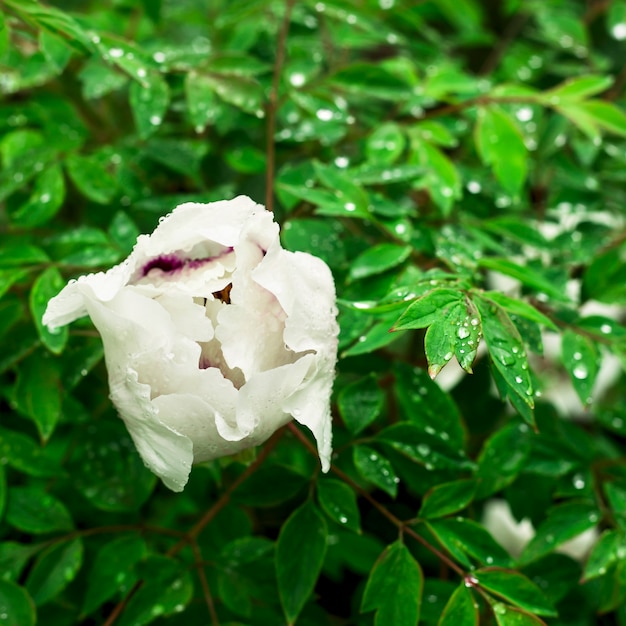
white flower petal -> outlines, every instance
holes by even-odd
[[[146,465],[173,490],[183,490],[192,463],[214,459],[262,443],[293,417],[311,430],[316,438],[323,470],[328,471],[331,452],[331,418],[329,409],[336,357],[338,331],[333,278],[325,263],[307,254],[286,252],[280,247],[279,232],[271,214],[245,196],[226,202],[181,205],[162,221],[151,236],[141,236],[128,259],[107,272],[89,275],[71,282],[49,303],[43,322],[53,328],[88,314],[103,338],[112,399],[129,430]]]

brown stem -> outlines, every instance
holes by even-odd
[[[331,471],[336,475],[369,503],[402,532],[407,534],[416,540],[462,577],[465,577],[465,571],[438,549],[432,545],[409,526],[389,511],[385,506],[380,503],[350,477],[334,465],[331,465]],[[299,429],[295,424],[291,423],[287,426],[291,431],[305,446],[309,451],[317,457],[317,451],[315,447]]]
[[[285,432],[284,428],[276,432],[266,443],[254,462],[239,476],[230,484],[228,488],[214,504],[188,532],[184,534],[184,538],[167,551],[166,556],[176,556],[186,545],[191,545],[193,551],[196,546],[195,540],[204,528],[230,500],[232,493],[249,477],[259,468],[276,445]],[[123,599],[116,606],[102,626],[112,626],[123,611],[130,599],[144,583],[140,579]]]
[[[266,108],[266,187],[265,207],[269,211],[273,211],[274,184],[275,168],[275,148],[276,116],[278,105],[278,95],[281,72],[285,57],[287,35],[289,30],[291,13],[296,0],[287,0],[285,9],[285,13],[278,39],[276,57],[274,65],[272,84]]]
[[[204,598],[211,618],[211,622],[213,626],[219,626],[219,620],[217,614],[204,569],[202,554],[199,547],[195,541],[192,545],[192,549],[194,554],[196,569],[201,585]]]

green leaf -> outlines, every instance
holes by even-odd
[[[54,217],[63,203],[65,196],[65,183],[60,165],[52,165],[47,168],[36,178],[33,192],[29,199],[11,215],[11,221],[17,225],[27,227],[37,226],[47,222]]]
[[[590,75],[583,75],[570,78],[556,87],[546,92],[545,96],[550,103],[555,104],[562,100],[573,101],[582,100],[606,91],[613,84],[614,80],[612,76]]]
[[[459,173],[453,162],[438,148],[427,142],[421,141],[413,141],[414,148],[419,164],[427,170],[427,174],[415,185],[426,188],[433,200],[442,210],[445,215],[449,215],[455,200],[460,199],[462,181]]]
[[[479,626],[479,614],[478,605],[473,597],[472,593],[463,580],[463,582],[454,592],[448,601],[438,623],[438,626]]]
[[[394,325],[392,329],[394,331],[424,328],[439,320],[446,319],[451,306],[459,303],[464,297],[463,292],[451,289],[440,288],[430,291],[410,304]]]
[[[440,543],[445,548],[466,567],[471,567],[471,562],[464,555],[472,557],[482,565],[490,566],[507,567],[511,566],[511,559],[507,552],[496,542],[485,528],[472,520],[459,517],[455,519],[443,519],[430,521],[426,524]]]
[[[530,320],[557,332],[558,328],[552,320],[528,303],[518,299],[510,297],[501,292],[493,291],[487,291],[482,295],[488,300],[496,303],[509,313]]]
[[[3,626],[35,626],[36,620],[36,613],[34,604],[32,599],[26,590],[22,587],[12,582],[0,580],[0,614]]]
[[[321,507],[328,515],[333,520],[339,524],[355,532],[360,532],[360,513],[357,504],[356,496],[354,492],[349,486],[342,482],[337,480],[326,478],[320,478],[317,483],[317,489],[318,499]]]
[[[82,69],[78,75],[78,77],[82,83],[82,93],[85,100],[93,100],[101,98],[112,92],[117,91],[126,85],[129,80],[127,76],[105,64],[97,57],[93,57],[84,64]]]
[[[144,540],[137,536],[130,535],[121,537],[110,541],[100,548],[94,559],[92,567],[87,579],[87,586],[82,607],[82,615],[88,615],[117,593],[126,594],[132,587],[137,579],[134,569],[136,564],[146,556],[147,552]]]
[[[370,218],[368,193],[350,178],[349,174],[337,167],[325,165],[315,161],[314,165],[316,174],[321,183],[331,190],[330,199],[341,211],[340,213],[328,212],[333,207],[326,207],[324,201],[317,212],[320,214],[331,215],[337,214],[346,216]]]
[[[341,70],[334,75],[333,80],[337,85],[349,92],[360,95],[388,100],[402,99],[410,94],[410,86],[382,67],[374,64],[356,63],[346,68]]]
[[[50,437],[54,430],[61,414],[62,393],[58,368],[60,364],[45,354],[36,352],[21,362],[15,389],[15,399],[19,411],[33,420],[36,425],[41,438],[45,441]]]
[[[539,526],[534,537],[526,547],[520,558],[521,563],[529,563],[551,552],[564,543],[598,524],[600,517],[598,510],[594,505],[583,502],[570,501],[553,507],[548,513],[547,517]]]
[[[95,202],[101,204],[108,204],[115,195],[117,188],[117,181],[108,170],[102,158],[98,155],[85,156],[76,154],[73,154],[68,156],[65,162],[68,174],[76,186],[86,197]]]
[[[49,350],[55,354],[60,354],[64,349],[69,337],[69,332],[67,327],[58,328],[53,332],[43,325],[41,320],[50,299],[58,294],[65,285],[65,281],[56,267],[49,267],[36,279],[33,285],[30,296],[30,307],[38,334],[42,342]]]
[[[7,268],[17,267],[25,265],[35,265],[43,263],[48,263],[49,259],[45,252],[39,248],[33,245],[10,242],[3,241],[0,250],[0,268]]]
[[[396,380],[396,394],[401,408],[402,419],[421,427],[423,431],[438,436],[444,441],[449,441],[451,446],[463,450],[465,442],[464,426],[458,409],[450,395],[444,392],[437,384],[433,382],[424,370],[410,367],[404,364],[395,363],[394,372]]]
[[[586,114],[602,129],[626,138],[626,113],[614,104],[609,102],[597,100],[585,102],[581,105],[582,111]]]
[[[359,280],[377,274],[384,272],[401,264],[408,258],[412,250],[411,246],[403,246],[395,244],[381,243],[367,250],[361,254],[351,263],[349,275],[352,280]]]
[[[474,301],[480,313],[484,338],[487,345],[492,362],[508,386],[512,393],[518,396],[530,407],[534,407],[533,392],[533,386],[529,370],[528,360],[522,339],[519,332],[506,313],[502,308],[480,297],[475,297]]]
[[[528,152],[519,129],[513,119],[501,109],[494,107],[482,108],[478,109],[478,121],[475,128],[475,143],[481,159],[485,165],[491,166],[497,179],[505,190],[513,196],[518,196],[522,190],[527,174],[527,168]]]
[[[282,607],[289,624],[293,624],[313,591],[323,563],[326,550],[327,527],[326,523],[312,502],[308,501],[290,516],[283,526],[279,535],[276,550],[276,568],[278,588]]]
[[[81,445],[76,447],[70,461],[70,470],[74,476],[73,485],[92,505],[101,510],[115,512],[133,511],[138,509],[150,495],[155,486],[156,478],[144,465],[134,445],[123,424],[119,422],[100,421],[97,426],[93,425],[76,431],[80,436]]]
[[[402,128],[398,125],[394,123],[386,123],[377,127],[372,134],[368,137],[366,145],[366,153],[368,161],[390,164],[396,161],[403,152],[406,144],[406,139]]]
[[[552,605],[542,592],[540,588],[519,572],[511,570],[492,568],[475,570],[472,575],[478,579],[481,588],[491,592],[519,607],[534,614],[543,616],[556,617],[557,613]]]
[[[562,335],[562,352],[561,356],[563,364],[569,375],[575,390],[582,403],[588,406],[592,401],[592,392],[599,370],[599,356],[597,346],[591,339],[567,329]]]
[[[460,480],[452,482],[443,483],[431,488],[424,496],[418,516],[427,519],[432,519],[446,516],[461,510],[468,506],[473,499],[476,489],[476,482],[472,480]]]
[[[6,514],[6,521],[15,528],[27,532],[37,534],[68,531],[73,529],[73,523],[70,514],[63,504],[53,496],[35,487],[12,487],[9,492]]]
[[[83,556],[83,546],[81,538],[77,538],[70,541],[53,544],[39,556],[29,574],[25,585],[37,606],[44,604],[55,597],[59,593],[75,578],[81,568]]]
[[[338,397],[338,406],[343,420],[350,431],[355,435],[359,433],[375,420],[382,410],[385,397],[374,376],[369,376],[361,379],[343,388]]]
[[[546,626],[544,621],[531,614],[519,609],[498,602],[493,604],[493,610],[498,626]]]
[[[374,622],[375,626],[415,626],[419,620],[424,582],[421,568],[409,551],[400,541],[396,541],[385,549],[371,571],[363,595],[360,612],[376,611]]]
[[[44,455],[44,450],[29,437],[23,434],[6,429],[0,427],[0,463],[6,463],[19,471],[35,477],[57,477],[63,475],[63,470],[58,464],[52,461]]]
[[[275,506],[292,498],[307,484],[307,479],[289,467],[275,464],[262,466],[233,493],[233,501],[254,507],[268,507]]]
[[[428,469],[474,469],[474,464],[466,458],[463,450],[456,447],[440,433],[433,429],[425,428],[409,423],[399,423],[386,428],[377,435],[377,440],[384,443],[414,462],[424,466]]]
[[[6,580],[16,582],[20,579],[22,573],[29,561],[37,552],[41,550],[45,543],[38,543],[27,545],[10,541],[0,542],[0,580]]]
[[[236,567],[254,562],[273,551],[274,546],[273,542],[267,539],[260,537],[241,537],[230,542],[224,546],[220,553],[219,560],[231,567]]]
[[[369,446],[361,445],[355,445],[353,449],[353,458],[355,466],[362,478],[375,485],[387,493],[392,497],[396,498],[399,480],[390,462],[378,452]]]
[[[564,302],[568,301],[563,292],[558,288],[544,275],[529,267],[525,267],[518,264],[505,258],[493,257],[485,257],[478,260],[478,264],[482,267],[504,274],[518,280],[524,285],[543,293],[551,297],[557,301]]]
[[[264,94],[262,86],[252,77],[239,76],[213,73],[207,73],[201,78],[195,77],[193,89],[199,90],[198,99],[205,94],[204,85],[210,85],[214,92],[225,102],[231,104],[245,112],[260,118],[264,117]],[[195,114],[200,120],[200,113],[197,107],[199,100],[194,101]],[[207,101],[207,107],[211,107],[211,102]],[[187,91],[188,102],[189,104],[189,91]]]
[[[583,578],[586,581],[605,575],[612,565],[616,563],[622,556],[626,548],[626,539],[622,533],[615,530],[608,529],[604,531],[594,546],[590,554],[584,569]]]
[[[3,517],[6,504],[7,494],[7,490],[6,473],[4,467],[4,465],[0,464],[0,523]]]
[[[429,326],[426,332],[424,340],[424,347],[428,365],[428,373],[433,380],[443,368],[451,359],[454,353],[455,345],[455,337],[447,321],[438,320]]]
[[[159,618],[183,611],[193,596],[193,582],[187,565],[169,557],[161,556],[151,556],[139,565],[137,573],[139,578],[145,582],[129,600],[119,621],[119,626],[143,626]]]
[[[124,211],[117,211],[113,217],[108,230],[109,234],[113,240],[124,253],[130,253],[136,242],[140,232],[133,220]]]
[[[477,497],[482,499],[499,491],[513,482],[523,468],[531,452],[531,446],[532,436],[527,425],[511,423],[494,432],[485,442],[478,458],[478,467],[475,476],[478,481]]]
[[[56,36],[45,30],[39,31],[39,44],[40,48],[48,62],[54,67],[57,73],[61,73],[66,66],[72,54],[72,49],[67,46],[63,38]]]
[[[134,81],[130,88],[130,104],[140,139],[145,139],[154,133],[162,123],[168,107],[170,97],[168,84],[158,72],[150,72],[145,78],[143,84]]]

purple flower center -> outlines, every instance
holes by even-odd
[[[170,272],[178,270],[185,266],[185,262],[175,255],[171,254],[169,255],[161,255],[148,261],[144,266],[142,271],[142,275],[145,276],[153,269],[158,269],[164,272]]]

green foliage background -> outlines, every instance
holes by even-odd
[[[502,626],[626,624],[626,390],[621,369],[626,361],[626,328],[620,323],[626,298],[626,99],[626,5],[620,0],[424,0],[162,0],[57,1],[1,0],[0,211],[0,623],[13,626],[90,624],[355,625],[389,626],[498,624]],[[169,493],[143,466],[109,400],[100,340],[88,320],[51,335],[39,321],[47,302],[71,276],[107,269],[127,256],[140,232],[150,232],[160,217],[185,200],[210,201],[245,193],[275,210],[285,246],[325,258],[335,274],[340,310],[340,357],[334,402],[335,454],[331,473],[321,476],[309,433],[286,427],[252,456],[196,466],[184,494]],[[531,519],[537,533],[521,553],[508,553],[482,524],[484,506],[495,497],[506,500],[516,519]],[[578,561],[558,551],[564,542],[593,527],[600,535],[590,554]],[[441,388],[431,379],[454,359],[470,374]]]

